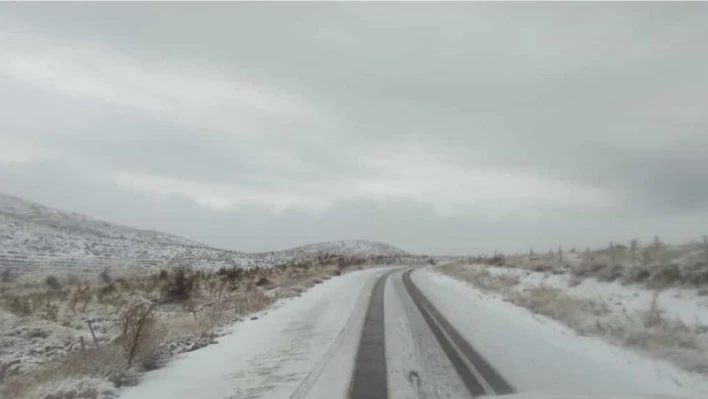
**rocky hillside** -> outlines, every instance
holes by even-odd
[[[309,256],[325,253],[358,256],[387,255],[400,255],[406,253],[386,244],[364,241],[338,241],[308,245],[288,250],[263,253],[248,253],[211,247],[183,238],[154,231],[141,230],[109,223],[71,212],[61,211],[8,195],[0,194],[0,269],[27,270],[50,267],[56,272],[82,270],[100,270],[106,267],[117,268],[148,267],[183,264],[197,267],[214,268],[234,266],[242,267],[267,266],[287,262],[298,257]]]

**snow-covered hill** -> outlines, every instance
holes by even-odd
[[[100,270],[106,267],[118,268],[129,267],[150,267],[174,264],[182,264],[198,267],[215,268],[234,265],[242,267],[268,266],[289,261],[297,257],[313,255],[322,252],[360,256],[405,254],[401,250],[382,243],[363,241],[348,241],[313,244],[288,250],[263,253],[248,253],[211,247],[183,238],[154,231],[141,230],[109,223],[75,213],[61,211],[8,195],[0,194],[0,268],[27,269],[51,267],[58,272],[65,270],[76,271]]]
[[[359,255],[364,254],[376,256],[379,255],[387,256],[398,255],[408,255],[405,251],[384,243],[362,240],[345,240],[343,241],[333,241],[310,244],[283,251],[281,253],[295,254],[302,253],[310,254],[319,253],[327,253],[339,255]]]

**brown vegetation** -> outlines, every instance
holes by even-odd
[[[38,278],[35,282],[26,278],[19,283],[4,281],[0,293],[0,307],[32,325],[38,320],[47,320],[67,332],[74,332],[75,341],[67,352],[57,352],[48,363],[38,368],[27,369],[14,364],[10,366],[0,365],[5,382],[0,389],[0,397],[15,398],[35,395],[37,387],[50,385],[68,378],[92,378],[112,381],[115,387],[137,383],[138,373],[158,367],[176,353],[193,350],[212,343],[222,327],[269,306],[279,298],[300,295],[308,288],[319,284],[333,276],[368,265],[406,263],[427,263],[431,259],[426,257],[404,258],[399,256],[366,258],[325,254],[320,254],[305,260],[299,260],[267,268],[223,268],[212,271],[181,267],[115,274],[106,268],[89,279],[81,279],[75,274],[63,278],[52,276]]]

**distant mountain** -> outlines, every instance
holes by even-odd
[[[341,255],[359,255],[363,254],[372,255],[382,255],[386,256],[397,255],[408,255],[408,253],[402,250],[387,244],[364,240],[346,240],[342,241],[333,241],[310,244],[283,251],[285,253],[327,253]]]
[[[12,196],[0,194],[0,268],[29,269],[50,267],[59,272],[86,272],[100,270],[104,268],[145,267],[181,264],[204,268],[270,266],[297,258],[326,252],[336,254],[364,256],[373,255],[398,255],[406,253],[387,244],[365,241],[337,241],[307,245],[283,251],[260,253],[248,253],[211,247],[197,242],[169,234],[132,228],[109,223],[76,213],[61,211]]]

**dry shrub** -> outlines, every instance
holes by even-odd
[[[50,275],[45,279],[45,283],[50,289],[57,290],[58,290],[62,289],[61,284],[56,276]]]
[[[602,316],[609,312],[605,304],[586,299],[582,299],[569,296],[559,289],[545,286],[537,286],[514,292],[508,295],[507,299],[516,305],[524,307],[534,312],[568,324],[574,328],[584,315],[591,314],[595,316]]]
[[[499,266],[500,266],[504,265],[506,261],[506,257],[502,254],[497,253],[493,256],[485,260],[484,263],[488,265]]]
[[[512,266],[508,263],[502,266],[512,268],[519,267],[521,268],[539,272],[546,272],[552,270],[554,262],[543,259],[536,257],[531,257],[528,261],[521,259],[515,263],[519,264]]]
[[[229,310],[228,305],[222,302],[223,303],[217,303],[207,308],[199,314],[197,321],[198,328],[195,332],[199,335],[204,335],[212,333],[216,328],[220,327],[229,321],[229,316],[232,314]]]
[[[195,289],[195,282],[196,278],[194,274],[184,268],[180,268],[175,271],[172,276],[166,278],[162,290],[162,297],[166,302],[181,301],[185,301],[190,299]]]
[[[634,328],[626,330],[619,330],[614,338],[619,338],[624,345],[644,349],[656,355],[661,358],[669,360],[686,370],[698,372],[708,376],[708,347],[702,336],[708,331],[708,327],[696,325],[692,327],[677,319],[668,319],[664,317],[664,311],[658,306],[658,298],[661,292],[657,290],[654,295],[649,309],[639,315],[644,328]]]
[[[487,269],[469,268],[461,264],[450,264],[440,267],[440,270],[449,275],[467,281],[484,290],[504,293],[519,283],[519,277],[515,275],[507,274],[492,275]]]
[[[99,280],[105,284],[111,284],[113,280],[111,274],[110,276],[110,272],[109,268],[105,268],[99,275]]]
[[[654,271],[651,275],[648,282],[650,287],[655,288],[662,288],[667,287],[675,283],[681,279],[681,272],[678,266],[673,264],[661,266]]]
[[[609,282],[613,282],[619,279],[625,274],[626,270],[623,266],[616,264],[612,265],[608,265],[603,268],[599,270],[598,274],[596,276],[599,281]]]
[[[102,303],[105,303],[108,297],[116,293],[117,289],[116,284],[112,282],[99,288],[97,294],[97,300]]]
[[[239,282],[243,279],[244,273],[243,269],[235,267],[230,268],[222,268],[218,270],[217,274],[222,281],[227,283],[233,289],[238,286]]]
[[[153,304],[140,303],[129,307],[123,313],[120,320],[122,333],[120,339],[127,361],[127,367],[130,368],[136,356],[149,351],[151,345],[156,340],[157,324],[155,321],[155,308]]]
[[[586,259],[572,271],[572,275],[576,277],[581,278],[595,277],[600,274],[600,272],[608,266],[608,262],[600,259]]]
[[[237,314],[243,315],[260,311],[264,309],[273,303],[273,298],[266,296],[262,291],[251,291],[243,294],[236,298],[234,307]]]
[[[3,307],[12,313],[18,316],[27,316],[31,314],[34,309],[33,309],[31,300],[25,296],[12,296],[4,299],[3,303]]]
[[[651,271],[647,267],[643,266],[637,266],[630,268],[626,271],[621,280],[621,283],[625,285],[631,284],[635,284],[644,283],[649,279],[651,275]]]
[[[109,380],[113,381],[118,378],[125,380],[124,367],[125,363],[120,348],[115,345],[107,345],[99,348],[85,351],[74,352],[61,359],[50,364],[43,369],[33,373],[9,377],[0,391],[5,396],[0,396],[9,399],[33,397],[47,397],[39,394],[44,388],[59,384],[69,379],[78,378],[91,378]],[[137,382],[135,378],[131,378],[133,383]],[[76,397],[87,397],[77,395]]]

